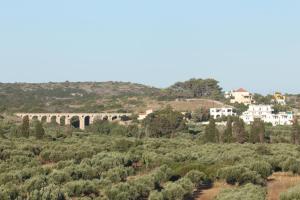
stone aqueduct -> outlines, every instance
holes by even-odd
[[[35,118],[41,122],[44,118],[47,123],[51,123],[54,119],[56,123],[61,124],[61,121],[64,117],[64,124],[67,125],[71,125],[71,119],[75,117],[78,117],[79,121],[79,128],[83,130],[86,128],[84,127],[90,124],[93,124],[94,121],[99,119],[100,120],[117,121],[121,121],[123,116],[129,117],[132,115],[129,113],[16,113],[16,117],[17,116],[23,119],[26,116],[28,116],[30,121],[34,119]]]

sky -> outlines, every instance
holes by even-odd
[[[49,1],[33,0],[0,0],[0,82],[38,82],[61,81],[126,81],[146,84],[157,87],[167,87],[177,81],[182,81],[192,78],[212,78],[217,79],[224,90],[228,90],[243,87],[251,91],[265,94],[280,91],[286,93],[300,93],[300,1],[296,0],[208,0],[83,0],[53,0]]]

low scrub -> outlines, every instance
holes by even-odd
[[[298,186],[295,186],[291,188],[287,191],[281,194],[280,196],[280,200],[299,200],[300,198],[300,185],[296,185]]]
[[[228,189],[221,191],[218,195],[215,200],[265,200],[266,198],[266,190],[263,188],[259,186],[256,186],[252,184],[248,184],[239,188],[232,189]]]

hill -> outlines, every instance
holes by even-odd
[[[66,82],[56,83],[52,82],[46,83],[0,83],[0,112],[10,113],[19,112],[109,112],[142,112],[148,109],[157,109],[169,105],[180,111],[193,110],[202,106],[207,107],[207,105],[218,105],[222,103],[213,104],[213,102],[207,103],[212,99],[220,99],[222,93],[221,89],[218,85],[218,82],[212,79],[192,79],[185,82],[179,82],[165,89],[157,88],[140,84],[125,82]],[[189,102],[184,99],[200,98],[203,100]]]

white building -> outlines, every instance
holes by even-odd
[[[241,89],[231,91],[226,93],[225,94],[225,98],[230,98],[230,103],[241,103],[247,105],[253,104],[254,103],[253,96],[251,93],[246,90],[242,88],[239,88]]]
[[[246,124],[250,124],[257,118],[267,123],[271,123],[273,126],[280,125],[292,125],[294,117],[292,112],[281,112],[277,114],[272,113],[274,112],[274,111],[271,105],[250,105],[248,110],[242,114],[241,118],[243,119]]]
[[[234,116],[235,114],[233,110],[233,108],[223,107],[225,108],[210,108],[210,116],[214,118],[215,119],[222,118],[220,117],[227,116]]]

